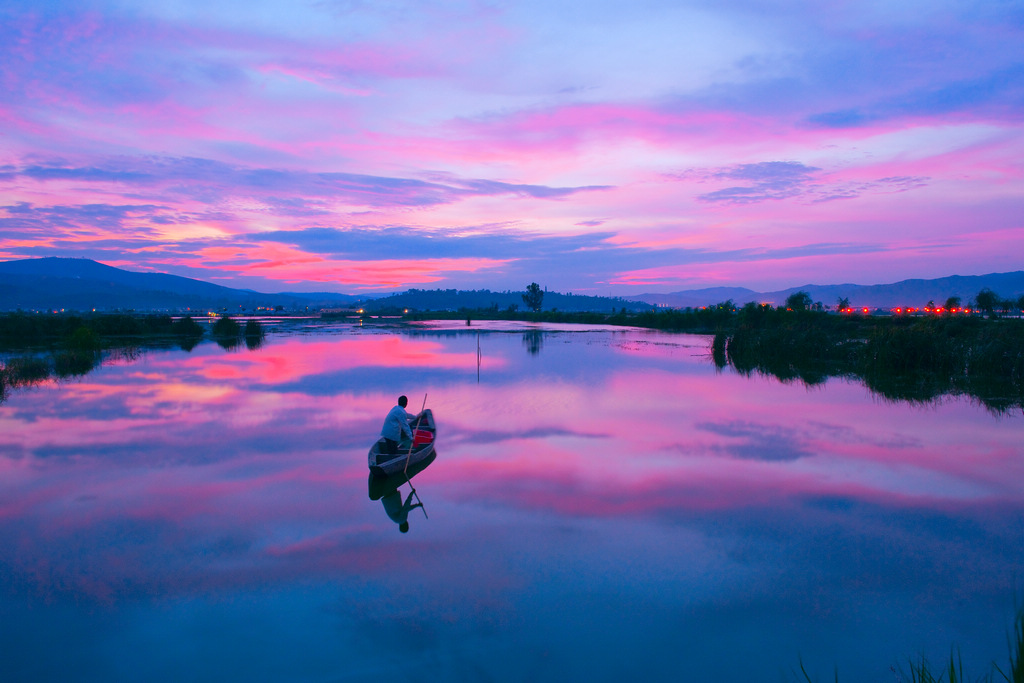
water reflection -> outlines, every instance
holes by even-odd
[[[107,362],[69,383],[44,382],[0,406],[0,654],[15,680],[215,679],[230,670],[232,677],[377,680],[415,669],[428,679],[562,680],[568,676],[615,680],[638,675],[675,678],[683,664],[694,680],[748,681],[780,678],[802,656],[812,674],[824,680],[837,665],[843,680],[884,680],[891,664],[924,651],[939,660],[955,642],[973,672],[1005,656],[1005,615],[1012,613],[1013,577],[1024,573],[1024,420],[1016,415],[993,416],[960,396],[925,406],[880,401],[857,382],[832,377],[813,387],[715,369],[708,359],[709,338],[626,330],[543,330],[544,353],[523,354],[522,329],[479,330],[487,351],[477,384],[477,329],[402,332],[365,328],[331,334],[273,334],[254,352],[226,353],[213,343]],[[445,456],[380,489],[367,479],[367,445],[380,432],[380,406],[428,386]],[[402,538],[382,516],[382,498],[393,494],[404,506],[414,485],[429,492],[430,521]],[[67,634],[68,647],[52,647],[52,633]]]
[[[100,366],[104,356],[99,350],[77,349],[67,349],[44,354],[29,354],[11,357],[0,363],[0,403],[6,401],[11,391],[33,387],[54,380],[60,381],[82,377]],[[133,350],[126,349],[107,353],[109,362],[133,355]]]
[[[431,451],[429,456],[415,463],[410,464],[408,470],[385,476],[370,474],[368,484],[368,495],[371,500],[380,500],[389,519],[399,525],[399,529],[403,534],[409,530],[408,515],[416,507],[421,508],[426,519],[426,510],[415,487],[412,486],[412,479],[432,464],[436,458],[436,451]],[[410,491],[403,502],[400,487],[408,483],[410,487]]]
[[[713,363],[720,369],[730,366],[746,376],[757,374],[774,377],[784,382],[797,380],[808,386],[823,384],[831,378],[856,378],[876,394],[890,400],[919,404],[933,403],[949,396],[968,396],[995,413],[1024,412],[1024,380],[1020,355],[1009,336],[999,337],[998,328],[978,328],[975,324],[970,336],[965,332],[943,336],[930,332],[910,333],[907,329],[895,328],[884,333],[874,333],[862,349],[859,341],[843,344],[822,335],[808,340],[797,334],[790,338],[781,329],[760,333],[742,328],[731,337],[725,333],[716,334],[711,345]],[[967,342],[957,341],[959,337],[967,338]],[[980,333],[994,330],[987,336]]]
[[[522,337],[523,343],[530,355],[537,355],[543,347],[543,342],[544,332],[540,330],[530,330],[523,333]]]

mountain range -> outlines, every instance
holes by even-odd
[[[900,306],[924,307],[930,300],[941,306],[949,297],[960,297],[965,306],[983,289],[988,288],[1004,298],[1018,299],[1024,292],[1024,271],[974,276],[952,276],[935,279],[909,279],[890,284],[862,285],[851,284],[821,285],[809,284],[777,291],[759,292],[745,288],[723,287],[681,291],[664,294],[641,294],[625,298],[659,305],[680,308],[705,306],[731,300],[740,305],[749,301],[781,305],[791,294],[801,291],[807,292],[813,301],[834,307],[840,297],[849,299],[851,306],[888,309]]]
[[[137,273],[109,266],[88,259],[48,257],[0,262],[0,310],[131,310],[142,311],[165,310],[231,310],[281,306],[288,309],[318,308],[350,305],[359,299],[355,296],[331,293],[286,293],[266,294],[250,290],[230,288],[194,279],[161,273]]]
[[[0,262],[0,310],[187,310],[253,310],[259,307],[281,307],[290,310],[348,307],[363,300],[369,309],[406,307],[424,310],[521,306],[521,292],[505,292],[413,289],[368,303],[369,297],[325,292],[311,293],[262,293],[245,289],[235,289],[189,278],[167,274],[131,272],[86,259],[51,257]],[[716,304],[730,299],[738,305],[751,301],[779,305],[792,293],[805,290],[813,300],[833,307],[840,297],[848,298],[853,306],[889,309],[898,306],[922,307],[930,300],[940,304],[953,295],[961,298],[966,305],[985,287],[1002,297],[1015,299],[1024,294],[1024,271],[973,276],[953,276],[929,280],[913,279],[882,285],[807,285],[766,293],[738,287],[720,287],[681,291],[665,294],[650,293],[619,298],[583,296],[546,292],[543,308],[565,310],[605,310],[624,307],[634,310],[649,305],[685,308]]]

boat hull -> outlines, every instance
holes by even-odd
[[[368,495],[370,500],[379,500],[383,497],[398,490],[400,486],[410,483],[413,478],[424,470],[435,460],[437,453],[436,448],[430,455],[416,463],[410,464],[407,472],[399,471],[391,475],[370,473],[368,477]]]
[[[401,445],[396,454],[388,454],[383,452],[384,442],[383,436],[372,445],[368,453],[368,464],[371,474],[378,476],[385,476],[405,471],[407,464],[410,467],[427,459],[435,452],[436,427],[431,410],[426,408],[413,422],[415,437],[410,453],[408,440]]]

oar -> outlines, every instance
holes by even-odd
[[[407,471],[411,457],[412,452],[415,444],[415,433],[413,433],[409,451],[407,455],[407,460],[403,471],[408,481]],[[425,393],[423,404],[420,415],[422,416],[422,414],[425,409],[425,403],[427,398],[427,394]],[[416,425],[417,429],[421,418],[417,418]]]
[[[426,519],[430,519],[429,518],[425,510],[425,506],[423,504],[414,487],[412,487],[410,480],[410,486],[414,495],[422,510]]]

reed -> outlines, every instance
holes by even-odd
[[[249,319],[246,323],[244,330],[244,336],[246,345],[249,350],[255,350],[259,348],[263,345],[265,338],[265,333],[263,327],[260,322],[254,319]]]
[[[907,681],[911,683],[991,683],[1003,680],[1009,683],[1024,683],[1024,619],[1024,608],[1019,608],[1015,618],[1013,633],[1008,636],[1009,662],[1006,672],[995,661],[991,665],[989,671],[976,678],[968,678],[964,673],[961,654],[958,648],[952,648],[947,662],[936,667],[922,655],[918,660],[908,660],[906,671],[900,666],[889,667],[898,682]],[[802,660],[798,658],[800,674],[805,683],[816,683],[804,666]],[[834,675],[835,683],[839,681],[838,670]]]
[[[212,331],[213,336],[218,345],[227,350],[234,348],[240,344],[242,332],[242,327],[238,322],[229,316],[225,315],[217,319],[213,326]]]
[[[1024,321],[967,319],[944,317],[924,319],[898,318],[863,320],[809,313],[782,315],[778,311],[749,317],[730,331],[724,332],[727,360],[741,374],[759,373],[787,381],[798,379],[812,385],[834,376],[858,378],[875,393],[896,400],[927,403],[943,395],[968,395],[996,413],[1024,407]],[[717,335],[712,347],[712,355],[723,342]]]
[[[0,348],[25,348],[66,347],[95,339],[103,347],[115,347],[175,338],[202,338],[204,329],[188,317],[176,322],[168,315],[95,314],[85,316],[73,315],[12,313],[0,315]]]

